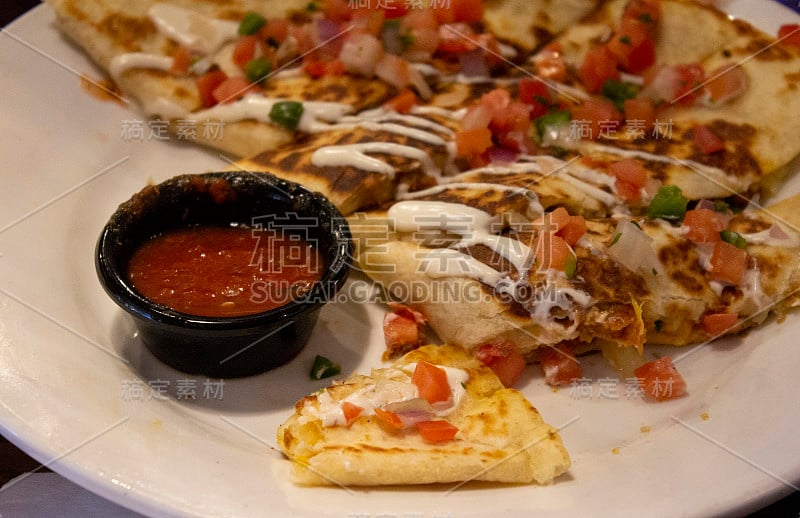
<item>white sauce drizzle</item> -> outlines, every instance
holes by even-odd
[[[234,102],[226,104],[219,104],[207,109],[189,114],[187,118],[191,120],[215,120],[225,122],[231,122],[248,119],[252,119],[267,123],[271,122],[269,115],[270,111],[274,104],[289,100],[287,99],[268,98],[258,94],[249,94]],[[303,103],[303,112],[298,125],[299,130],[309,132],[321,131],[328,127],[328,122],[337,120],[353,109],[350,105],[332,102],[308,101],[298,101]]]
[[[411,200],[429,196],[433,196],[449,190],[464,189],[476,189],[489,190],[499,192],[507,192],[524,196],[529,200],[528,208],[526,212],[526,216],[533,219],[539,216],[544,212],[544,208],[539,202],[538,198],[535,193],[525,187],[511,186],[499,184],[475,182],[469,182],[465,183],[457,182],[448,182],[427,189],[411,192],[398,193],[395,199],[402,200]]]
[[[133,53],[127,53],[118,55],[112,58],[109,64],[109,73],[114,81],[118,82],[122,74],[131,69],[136,68],[143,68],[166,71],[171,69],[173,62],[172,57],[146,53],[135,52]]]
[[[366,142],[322,147],[313,152],[311,158],[312,164],[318,167],[344,167],[348,166],[372,172],[382,173],[394,178],[395,169],[389,164],[380,159],[368,156],[366,153],[392,154],[418,160],[426,174],[437,175],[441,172],[425,151],[409,146],[394,143],[382,142]]]
[[[421,266],[426,274],[433,278],[458,276],[471,278],[490,286],[499,294],[506,295],[526,307],[535,321],[546,330],[559,330],[552,338],[558,341],[577,332],[578,322],[576,305],[586,308],[592,304],[592,298],[586,293],[570,287],[558,286],[557,278],[564,276],[563,272],[551,269],[547,270],[545,288],[537,286],[531,295],[529,272],[536,259],[531,248],[517,240],[491,233],[492,224],[498,219],[483,211],[463,204],[434,201],[402,201],[393,205],[388,212],[388,217],[394,221],[396,231],[408,233],[434,229],[460,236],[460,240],[447,249],[433,249],[423,258]],[[499,271],[456,249],[479,244],[485,246],[511,263],[518,272],[518,280],[514,280],[507,274]],[[567,328],[552,319],[551,312],[556,306],[568,312],[571,323]]]
[[[457,110],[451,110],[436,106],[414,105],[409,113],[416,115],[437,115],[451,120],[458,121],[462,119],[466,113],[466,108],[462,108]]]

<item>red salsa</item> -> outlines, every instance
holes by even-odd
[[[135,290],[150,300],[187,314],[215,317],[248,315],[279,307],[299,297],[321,278],[324,265],[321,254],[309,241],[297,235],[239,226],[197,226],[177,230],[155,236],[144,243],[135,251],[128,265],[128,277]]]

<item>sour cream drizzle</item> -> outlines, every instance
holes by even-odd
[[[538,198],[535,193],[524,187],[512,186],[499,184],[475,182],[462,183],[460,182],[448,182],[423,190],[406,193],[398,194],[395,199],[402,200],[411,200],[429,196],[433,196],[451,190],[455,190],[462,189],[466,190],[475,189],[495,191],[525,196],[529,201],[528,209],[525,216],[533,219],[541,215],[544,211],[543,206],[539,203]]]
[[[238,101],[227,104],[219,104],[207,109],[192,113],[187,115],[187,119],[200,121],[211,120],[226,122],[230,122],[247,119],[254,119],[263,122],[271,122],[269,115],[272,106],[287,99],[268,98],[258,94],[248,94]],[[303,101],[303,112],[298,125],[299,130],[309,132],[321,131],[330,126],[326,123],[337,120],[353,109],[350,105],[332,102],[310,101]]]
[[[367,155],[367,153],[392,154],[418,160],[426,174],[438,176],[441,172],[426,152],[415,147],[387,142],[366,142],[322,147],[312,152],[311,163],[317,167],[345,167],[350,166],[367,171],[385,174],[393,178],[396,170],[385,161]]]

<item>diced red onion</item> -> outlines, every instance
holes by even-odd
[[[493,146],[488,150],[488,154],[489,158],[492,163],[502,163],[506,164],[515,162],[517,158],[518,154],[514,151],[503,147],[499,147]]]
[[[478,48],[470,51],[464,52],[459,55],[459,61],[462,74],[467,77],[487,77],[489,73],[483,49]]]

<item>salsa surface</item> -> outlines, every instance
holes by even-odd
[[[133,254],[128,266],[128,277],[135,290],[150,300],[187,314],[215,317],[249,315],[282,306],[306,292],[322,276],[323,260],[316,248],[299,236],[240,226],[196,226],[157,235],[143,243]]]

